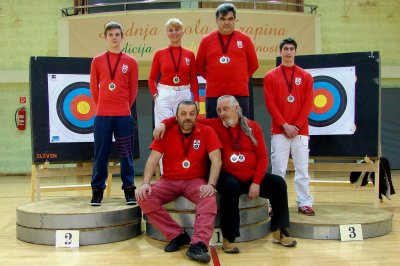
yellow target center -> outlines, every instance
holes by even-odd
[[[319,108],[320,108],[324,107],[327,103],[327,98],[323,95],[317,95],[314,99],[314,105]]]
[[[77,111],[82,114],[86,114],[90,112],[90,104],[89,106],[88,102],[84,101],[80,101],[77,105]]]

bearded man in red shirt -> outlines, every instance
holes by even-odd
[[[214,229],[214,222],[217,210],[215,191],[221,165],[221,156],[220,152],[221,144],[214,130],[210,127],[196,123],[198,111],[196,104],[192,101],[181,101],[177,107],[176,118],[177,123],[169,130],[161,140],[154,140],[150,146],[151,152],[145,167],[143,183],[136,192],[136,196],[139,205],[151,224],[159,230],[170,243],[164,248],[165,252],[174,252],[184,245],[191,244],[185,255],[200,262],[209,262],[211,258],[208,253],[208,245]],[[196,205],[196,211],[194,227],[194,232],[191,239],[182,227],[176,223],[162,206],[174,200],[182,195]],[[162,157],[163,173],[161,179],[151,184],[150,182],[158,163]],[[212,163],[209,168],[209,159]]]

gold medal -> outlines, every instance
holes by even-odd
[[[112,91],[116,89],[116,84],[112,82],[111,82],[108,87],[110,91]]]
[[[180,78],[177,76],[176,75],[173,79],[173,83],[176,84],[178,84],[180,82]]]

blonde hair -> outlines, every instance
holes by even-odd
[[[183,29],[183,23],[177,18],[171,18],[166,22],[165,27],[167,29],[171,27],[176,27],[180,29]]]

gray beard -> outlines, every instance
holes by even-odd
[[[222,120],[223,124],[226,128],[230,127],[233,123],[233,120],[232,119],[228,119],[227,123],[225,120]]]

